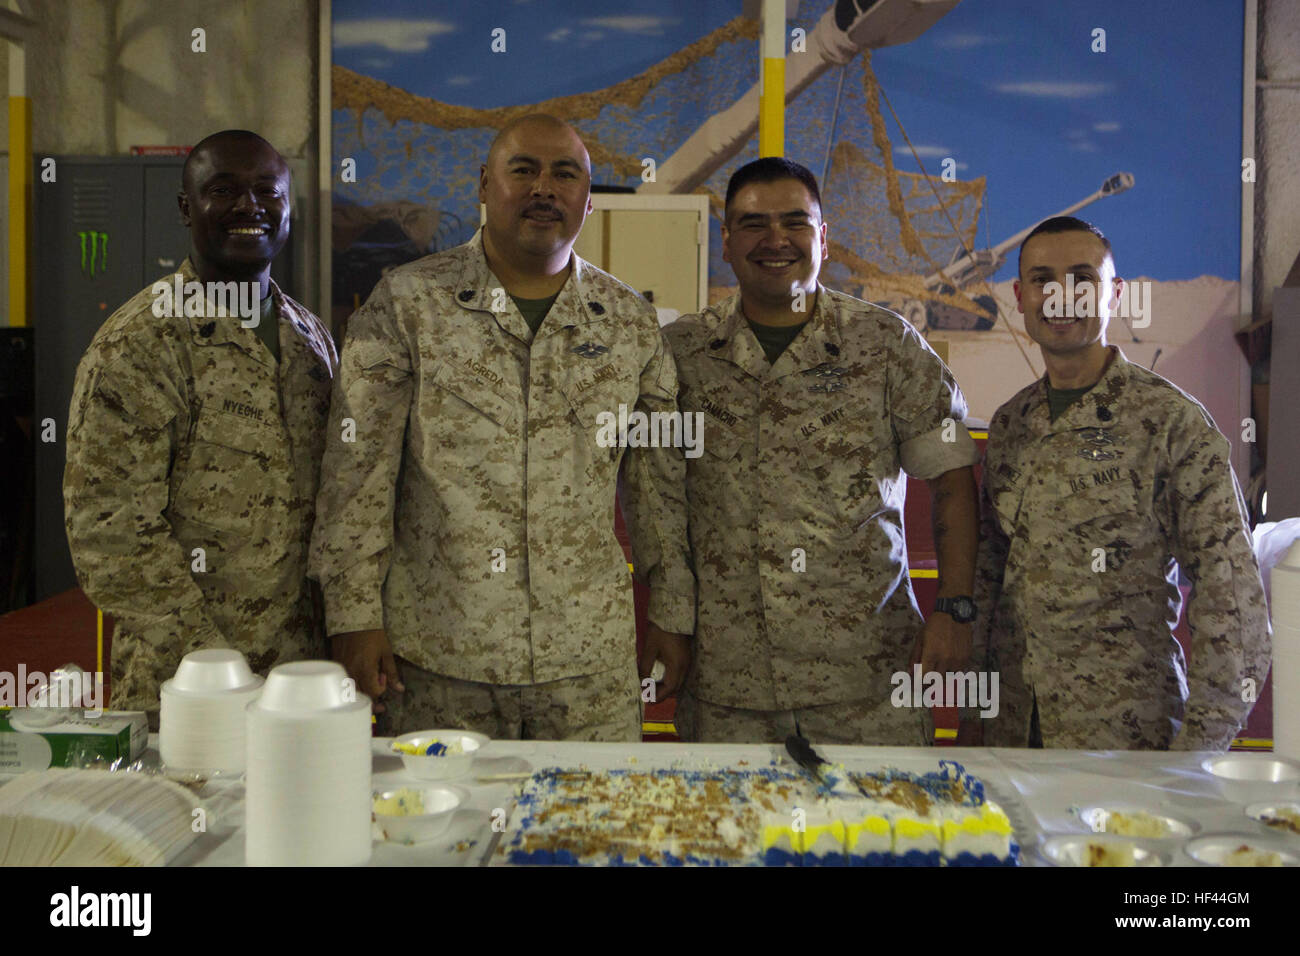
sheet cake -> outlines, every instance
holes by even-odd
[[[820,785],[803,774],[777,767],[748,770],[628,769],[580,771],[555,767],[539,771],[524,785],[510,827],[497,852],[498,859],[515,864],[548,865],[870,866],[885,865],[1014,865],[1017,853],[1009,820],[1001,808],[985,797],[983,785],[953,761],[939,761],[939,770],[921,775],[893,769],[861,774],[834,769]]]

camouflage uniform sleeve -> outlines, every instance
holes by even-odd
[[[363,307],[351,317],[334,386],[309,561],[309,576],[321,582],[328,634],[384,628],[382,589],[388,571],[392,548],[395,487],[404,447],[406,425],[413,393],[412,361],[406,340],[399,327],[389,281],[383,278]]]
[[[689,553],[685,488],[686,467],[683,448],[629,448],[624,461],[622,506],[633,553],[635,576],[649,587],[648,619],[669,633],[693,634],[695,627],[696,584]],[[677,398],[678,387],[676,366],[665,336],[660,331],[655,356],[642,372],[637,409],[648,415],[653,413],[670,414],[678,411]]]
[[[1188,676],[1189,694],[1182,731],[1170,747],[1176,750],[1227,750],[1253,706],[1242,699],[1245,679],[1254,679],[1256,687],[1262,686],[1269,668],[1271,648],[1269,620],[1260,574],[1250,538],[1246,507],[1230,463],[1228,441],[1198,411],[1193,419],[1172,433],[1173,471],[1170,490],[1174,521],[1172,550],[1183,572],[1195,582],[1187,616],[1192,641]]]
[[[948,471],[973,465],[979,460],[977,447],[962,423],[967,409],[964,397],[947,367],[910,326],[906,326],[890,375],[889,393],[890,413],[904,471],[916,479],[931,480]],[[952,424],[945,428],[945,421],[950,419]]]
[[[977,554],[974,597],[978,614],[972,630],[972,652],[968,668],[978,673],[986,670],[995,652],[993,644],[995,611],[1000,598],[1006,561],[1009,551],[1009,539],[1002,531],[988,494],[987,484],[982,481],[980,496],[980,538]],[[978,716],[978,708],[962,708],[960,714],[961,720],[975,720]]]
[[[165,516],[169,500],[169,475],[175,443],[182,437],[174,434],[178,412],[186,402],[169,375],[152,360],[154,342],[128,349],[109,360],[93,345],[78,368],[69,414],[66,463],[63,482],[66,530],[78,581],[91,601],[118,619],[124,628],[155,640],[182,642],[184,647],[225,646],[229,644],[205,611],[203,593],[190,575],[190,559]]]

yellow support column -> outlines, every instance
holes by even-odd
[[[21,44],[9,43],[9,189],[8,196],[9,218],[8,244],[9,274],[8,281],[9,325],[17,327],[28,325],[28,288],[30,203],[32,182],[31,107],[25,84],[25,51]]]
[[[761,65],[761,83],[759,117],[759,157],[784,156],[785,56],[785,0],[763,0],[762,16]]]

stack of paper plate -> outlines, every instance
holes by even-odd
[[[170,769],[239,773],[244,771],[246,763],[246,707],[261,694],[264,682],[262,678],[254,676],[242,654],[232,649],[204,649],[184,656],[173,678],[162,685],[161,698],[159,750],[163,763]]]
[[[0,866],[155,866],[170,863],[195,839],[194,814],[200,803],[192,793],[160,777],[136,773],[87,770],[54,769],[23,775],[0,789]]]

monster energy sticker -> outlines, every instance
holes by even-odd
[[[99,256],[98,270],[100,274],[106,273],[107,263],[107,256],[108,236],[107,232],[82,231],[77,234],[80,240],[81,266],[81,271],[93,278],[96,274],[96,256]]]

